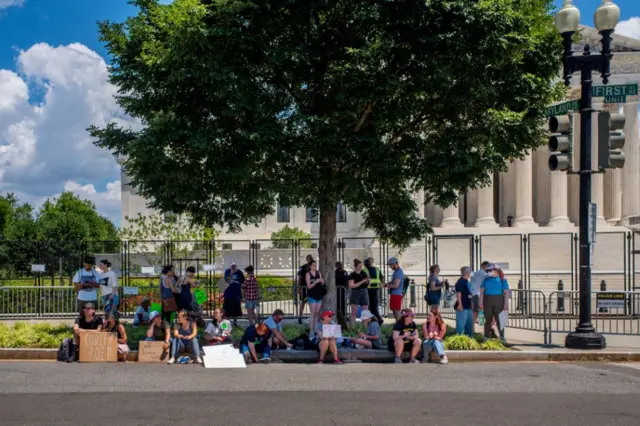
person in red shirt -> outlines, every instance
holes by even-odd
[[[247,311],[248,320],[250,325],[255,324],[257,319],[256,311],[259,303],[259,288],[258,283],[254,275],[254,267],[250,265],[245,268],[247,276],[241,287],[242,292],[242,296],[245,302],[245,307]]]

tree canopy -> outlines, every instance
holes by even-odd
[[[415,214],[414,190],[424,190],[426,199],[444,207],[457,201],[459,193],[486,183],[490,172],[504,170],[509,160],[519,158],[542,142],[544,110],[554,99],[562,47],[550,17],[551,0],[365,0],[177,0],[166,6],[155,0],[133,0],[140,12],[122,23],[102,22],[99,29],[112,59],[110,79],[118,88],[117,100],[129,115],[140,119],[145,126],[138,132],[115,125],[89,129],[99,145],[124,158],[124,168],[143,195],[160,211],[188,212],[197,222],[238,230],[274,213],[275,201],[287,206],[307,206],[320,211],[320,263],[332,294],[332,274],[327,273],[334,263],[336,204],[340,202],[362,215],[363,225],[394,245],[405,246],[426,234],[430,224]]]

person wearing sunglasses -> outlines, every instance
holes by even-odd
[[[484,340],[490,339],[492,326],[494,320],[498,327],[500,338],[505,344],[504,327],[501,327],[499,316],[502,311],[508,311],[509,287],[507,280],[500,277],[500,269],[494,264],[489,264],[487,268],[487,276],[481,284],[480,305],[480,309],[483,310],[485,319],[484,330]]]
[[[401,357],[404,352],[410,352],[410,363],[419,363],[416,358],[421,348],[421,340],[418,335],[417,326],[414,320],[415,315],[411,309],[405,309],[401,311],[401,317],[394,326],[392,335],[389,340],[388,345],[388,349],[395,353],[395,357],[394,362],[399,364],[403,363]]]
[[[103,321],[99,316],[95,314],[95,305],[90,302],[84,305],[81,315],[77,318],[75,322],[73,327],[74,335],[74,343],[77,347],[79,344],[79,339],[80,333],[84,330],[101,331],[103,326]]]

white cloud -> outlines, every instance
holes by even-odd
[[[120,171],[117,163],[110,153],[94,146],[86,128],[92,125],[103,126],[112,121],[127,125],[140,126],[126,115],[113,99],[116,89],[108,81],[107,65],[99,55],[82,44],[73,44],[55,47],[41,43],[20,52],[17,59],[17,73],[9,70],[0,70],[0,192],[15,192],[22,200],[39,205],[46,197],[54,196],[67,189],[95,202],[101,212],[118,222],[120,189],[112,186],[119,182]],[[29,103],[29,88],[35,93],[44,94],[39,104]],[[99,192],[95,187],[101,182],[110,182],[104,192]]]
[[[636,39],[640,39],[640,17],[633,17],[627,20],[621,22],[617,26],[615,32],[618,34],[622,35]]]
[[[15,6],[19,7],[24,5],[24,0],[0,0],[0,9],[3,9]]]

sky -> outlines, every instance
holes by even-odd
[[[113,99],[115,89],[108,81],[106,50],[99,40],[96,22],[106,20],[121,21],[137,11],[125,0],[0,0],[0,193],[14,192],[21,200],[39,206],[48,198],[69,191],[94,202],[100,212],[119,225],[120,219],[120,169],[112,154],[94,146],[85,129],[91,125],[103,126],[112,121],[136,127],[140,124],[125,115]],[[616,32],[640,39],[640,0],[617,0],[622,17]],[[601,0],[573,0],[580,10],[583,24],[593,26],[593,14]],[[559,7],[563,0],[555,0]]]

